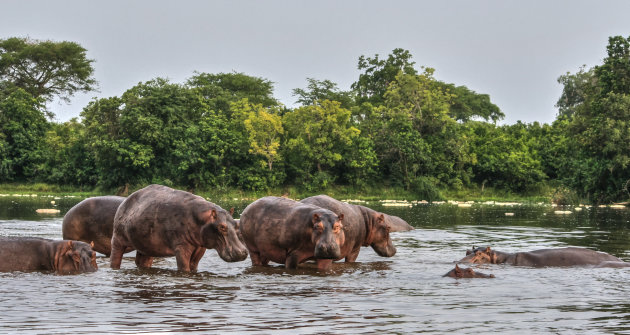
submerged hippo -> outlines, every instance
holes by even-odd
[[[490,247],[482,247],[466,251],[468,255],[458,262],[476,263],[487,264],[487,263],[498,264],[507,264],[521,266],[540,267],[555,266],[604,265],[609,261],[611,264],[623,262],[618,258],[606,253],[583,248],[571,247],[552,249],[543,249],[526,252],[509,253],[492,250]]]
[[[342,257],[341,247],[344,243],[345,237],[342,221],[344,217],[343,213],[336,214],[330,210],[280,197],[265,197],[257,200],[245,208],[240,218],[240,229],[246,246],[250,253],[251,262],[255,266],[266,265],[271,261],[282,264],[287,268],[296,268],[298,264],[311,259],[315,260],[319,269],[327,269],[333,261]]]
[[[111,251],[111,241],[114,217],[119,206],[125,199],[124,197],[114,196],[100,196],[85,199],[70,209],[63,218],[62,230],[63,238],[69,240],[74,240],[83,241],[89,243],[94,242],[93,250],[109,256]]]
[[[141,267],[151,267],[154,257],[176,256],[178,271],[196,271],[199,262],[207,248],[215,248],[222,259],[229,262],[241,261],[247,258],[247,250],[237,236],[236,225],[230,213],[201,197],[182,191],[159,185],[150,185],[131,194],[119,207],[115,216],[111,244],[112,248],[110,260],[112,269],[119,269],[124,251],[136,250],[136,266]]]
[[[477,272],[470,268],[461,268],[456,264],[454,269],[453,269],[444,275],[444,277],[450,277],[458,279],[459,278],[494,278],[496,277],[492,274],[488,275],[483,273]]]
[[[390,232],[402,232],[414,230],[415,228],[407,223],[407,222],[399,217],[391,215],[385,214],[384,213],[385,218],[385,222],[387,223],[390,228]]]
[[[67,274],[97,271],[98,267],[96,263],[96,254],[89,244],[80,241],[62,240],[53,240],[31,237],[0,237],[0,272],[19,271],[49,270],[61,274]]]
[[[396,251],[389,234],[391,227],[386,215],[375,211],[364,206],[354,205],[339,201],[326,195],[318,195],[301,200],[300,202],[317,206],[330,210],[335,213],[344,213],[343,230],[345,241],[341,246],[340,255],[335,260],[345,258],[345,262],[354,262],[357,258],[362,246],[371,246],[379,256],[388,257],[394,256]]]

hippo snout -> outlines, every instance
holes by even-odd
[[[386,241],[385,243],[381,243],[377,244],[375,243],[371,245],[373,249],[379,256],[384,257],[391,257],[395,255],[397,250],[395,246],[391,243],[391,239],[390,241]]]
[[[219,255],[224,261],[229,262],[237,262],[242,261],[246,259],[248,255],[248,253],[245,247],[243,245],[243,248],[237,248],[231,247],[229,248],[217,249]]]
[[[322,243],[317,245],[315,249],[314,256],[317,259],[337,259],[341,258],[341,253],[339,245],[330,243]]]

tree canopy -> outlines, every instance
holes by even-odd
[[[50,101],[57,97],[67,102],[76,92],[88,92],[96,89],[97,83],[93,76],[94,70],[92,65],[94,61],[87,58],[86,50],[77,43],[65,41],[60,42],[35,40],[28,38],[14,37],[0,40],[0,81],[4,86],[8,85],[23,89],[35,98],[41,98],[46,101]]]

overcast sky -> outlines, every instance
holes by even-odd
[[[4,0],[0,5],[0,38],[27,36],[34,39],[77,42],[87,49],[88,57],[95,60],[95,76],[100,85],[100,91],[75,96],[70,104],[53,103],[50,107],[61,122],[77,116],[93,97],[119,96],[137,83],[160,77],[181,83],[196,71],[212,73],[236,71],[274,81],[275,96],[288,106],[294,104],[293,89],[306,86],[306,78],[329,79],[345,90],[358,78],[357,62],[359,56],[387,55],[396,47],[411,51],[416,65],[436,68],[435,77],[440,80],[466,86],[479,93],[487,93],[506,115],[504,123],[541,121],[550,124],[558,112],[554,105],[562,91],[556,79],[568,71],[574,73],[585,63],[588,68],[601,63],[609,35],[630,36],[630,1],[512,1],[508,0],[416,1],[235,1],[94,1]]]

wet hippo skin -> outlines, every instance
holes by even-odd
[[[64,217],[62,227],[63,239],[82,241],[88,243],[94,242],[93,250],[109,256],[111,251],[111,241],[114,217],[119,206],[125,199],[124,197],[114,196],[99,196],[85,199],[70,209]]]
[[[89,244],[80,241],[60,240],[53,240],[31,237],[0,237],[0,272],[21,271],[30,271],[47,270],[62,274],[67,274],[89,272],[97,271],[98,267],[96,263],[96,254]]]
[[[492,264],[507,264],[521,266],[539,267],[554,266],[569,266],[590,265],[597,266],[601,264],[604,265],[608,262],[617,263],[625,263],[618,258],[606,253],[583,248],[572,247],[551,249],[543,249],[526,252],[507,253],[493,250],[489,247],[483,247],[467,250],[467,255],[458,262],[467,263]]]
[[[319,269],[327,269],[334,260],[341,258],[341,247],[344,243],[345,237],[343,227],[344,213],[337,214],[327,209],[281,197],[265,197],[257,200],[245,208],[240,218],[240,227],[243,239],[249,251],[253,266],[266,265],[271,261],[277,263],[284,264],[286,268],[296,268],[298,264],[312,259],[316,261]]]
[[[191,193],[159,185],[150,185],[135,192],[125,199],[116,212],[111,243],[112,249],[110,260],[112,269],[119,269],[123,253],[132,250],[136,250],[136,265],[141,268],[151,267],[154,257],[176,256],[178,271],[197,271],[198,264],[207,248],[215,248],[222,259],[229,262],[241,261],[247,258],[247,250],[237,236],[237,224],[229,213],[219,206]]]
[[[345,241],[341,247],[339,259],[344,258],[346,262],[354,262],[357,258],[362,246],[369,246],[373,248],[379,256],[390,257],[395,255],[396,249],[391,240],[389,233],[391,229],[391,224],[386,215],[363,206],[349,204],[335,199],[326,195],[318,195],[301,200],[300,202],[317,206],[330,210],[336,213],[344,213],[343,226]]]

